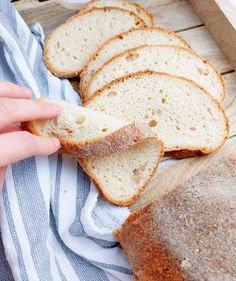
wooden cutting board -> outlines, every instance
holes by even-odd
[[[230,121],[230,138],[236,137],[236,75],[232,64],[235,57],[236,46],[234,42],[228,40],[224,45],[222,42],[225,35],[223,31],[230,27],[231,38],[233,41],[236,34],[234,24],[236,17],[235,11],[231,10],[230,15],[234,19],[233,22],[227,19],[229,8],[226,16],[221,8],[228,0],[209,0],[205,1],[183,0],[137,0],[137,2],[154,12],[156,25],[169,29],[176,32],[189,42],[194,50],[214,64],[221,73],[225,82],[228,94],[224,104],[225,109]],[[209,161],[215,154],[206,157],[202,157],[180,160],[176,163],[163,169],[158,171],[144,194],[137,203],[130,207],[132,210],[145,205],[151,200],[160,196],[163,191],[180,183],[189,177]],[[27,23],[31,25],[38,22],[43,26],[46,34],[70,16],[76,13],[76,11],[66,9],[57,4],[54,0],[49,0],[41,2],[34,0],[19,0],[13,3]],[[217,34],[215,24],[219,18],[219,12],[221,19],[224,18],[222,33],[224,36]],[[77,91],[78,89],[78,80],[70,81]],[[197,16],[189,2],[190,2],[200,15],[202,20]],[[205,11],[207,2],[210,6],[210,14],[208,8],[208,15]],[[219,46],[217,44],[209,31],[211,31]],[[207,23],[207,27],[204,25],[203,21]],[[236,142],[235,138],[230,141]],[[213,2],[218,5],[213,6]],[[228,56],[226,58],[223,52]],[[228,149],[226,145],[224,149]]]

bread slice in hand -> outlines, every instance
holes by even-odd
[[[95,8],[108,7],[116,7],[120,8],[125,9],[134,13],[142,19],[146,25],[152,27],[154,24],[154,17],[152,13],[146,10],[141,6],[136,3],[132,3],[124,0],[91,0],[85,5],[81,7],[80,12],[80,13],[84,13],[84,12],[89,10],[92,8],[97,7]]]
[[[105,157],[86,159],[79,159],[79,162],[83,168],[92,179],[97,187],[106,199],[115,204],[125,206],[130,205],[135,202],[142,193],[153,176],[163,155],[163,144],[156,136],[147,138],[135,145],[124,151]]]
[[[136,28],[144,27],[145,25],[142,19],[132,12],[118,8],[94,8],[82,14],[78,14],[70,18],[48,35],[45,43],[44,58],[45,63],[50,71],[55,75],[61,77],[73,77],[78,75],[92,54],[106,41],[110,38],[118,34],[131,29]]]
[[[127,121],[123,121],[99,112],[94,112],[82,107],[69,104],[63,101],[56,101],[43,98],[42,101],[58,104],[62,110],[60,116],[56,119],[44,121],[32,121],[23,123],[22,128],[40,136],[54,136],[59,138],[62,147],[60,152],[70,154],[77,158],[82,167],[89,175],[105,198],[114,204],[123,205],[130,205],[137,199],[153,176],[163,155],[163,144],[152,132],[146,125],[138,124],[131,124]]]
[[[166,155],[170,156],[183,157],[205,154],[209,153],[217,149],[223,145],[228,136],[229,130],[228,120],[223,110],[217,101],[202,88],[193,82],[184,78],[172,76],[168,74],[148,71],[129,75],[112,82],[99,91],[89,100],[84,104],[87,108],[98,111],[102,111],[115,117],[132,122],[146,122],[151,127],[153,131],[164,143]]]
[[[143,46],[125,52],[116,56],[106,63],[94,74],[88,87],[86,95],[90,97],[98,90],[108,83],[127,74],[145,70],[147,70],[163,72],[178,76],[184,77],[195,82],[207,90],[214,98],[220,102],[225,98],[225,89],[223,80],[214,67],[205,60],[197,55],[191,50],[186,48],[174,46],[154,46]]]
[[[145,28],[132,30],[118,35],[110,39],[92,56],[87,64],[84,68],[81,74],[80,81],[80,94],[83,99],[87,99],[86,93],[88,85],[93,75],[99,68],[113,57],[129,49],[138,47],[144,45],[173,45],[185,47],[190,48],[187,42],[175,33],[159,27],[155,27],[153,28]]]
[[[86,158],[106,156],[124,150],[148,137],[152,136],[153,134],[149,127],[144,124],[137,124],[118,119],[100,112],[95,112],[91,110],[62,101],[52,100],[45,98],[41,98],[40,101],[51,103],[55,103],[61,107],[61,113],[58,119],[30,121],[23,124],[23,128],[39,136],[51,136],[56,137],[61,141],[61,152],[71,154],[78,158]]]

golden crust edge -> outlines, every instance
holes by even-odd
[[[201,60],[204,64],[208,64],[213,70],[215,73],[217,78],[221,85],[221,99],[217,101],[220,102],[220,103],[224,101],[226,94],[225,84],[223,79],[221,75],[215,67],[208,61],[204,58],[200,56],[194,51],[191,49],[186,48],[184,47],[172,45],[144,45],[142,46],[130,49],[127,50],[115,56],[109,60],[98,69],[93,75],[87,88],[87,92],[90,92],[91,85],[93,81],[103,69],[105,67],[116,59],[123,56],[123,55],[131,53],[144,48],[147,47],[154,46],[177,49],[181,49],[190,53],[194,56]],[[86,99],[88,99],[97,93],[95,92]],[[186,79],[190,81],[191,80],[185,77]],[[197,84],[197,83],[193,81],[193,82]],[[100,89],[96,90],[99,91]]]

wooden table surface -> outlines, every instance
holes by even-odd
[[[187,0],[137,0],[136,2],[141,4],[152,11],[155,16],[155,24],[176,32],[189,42],[193,49],[199,54],[214,64],[221,73],[224,79],[228,93],[224,105],[227,114],[230,120],[230,137],[236,136],[236,75],[233,68],[224,55],[220,48],[219,48],[209,32],[198,16],[197,16]],[[76,11],[66,9],[57,4],[52,0],[45,1],[41,3],[35,0],[21,0],[14,3],[15,6],[28,24],[31,25],[37,22],[41,23],[44,29],[46,34],[70,16],[76,13]],[[163,172],[158,172],[154,180],[151,184],[142,200],[135,205],[135,208],[148,202],[153,195],[156,188],[158,188],[158,183],[159,173],[163,174]],[[173,166],[172,171],[174,175],[175,171],[185,170],[186,165],[190,164],[193,165],[199,161],[198,159],[190,159],[178,161],[177,166]],[[169,184],[175,185],[173,184],[179,183],[177,177]],[[76,80],[73,84],[77,90],[78,84]],[[167,168],[167,173],[169,173]]]

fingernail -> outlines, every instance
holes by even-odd
[[[50,104],[50,108],[51,108],[53,112],[54,110],[54,112],[59,114],[61,112],[61,108],[56,104]]]
[[[52,140],[55,146],[59,149],[61,145],[60,146],[60,142],[59,139],[56,138],[52,138]]]

